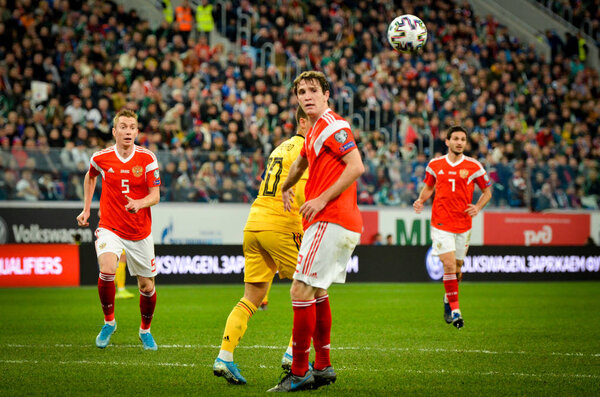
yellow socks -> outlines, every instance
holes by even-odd
[[[256,312],[257,307],[245,298],[242,298],[233,309],[228,317],[222,341],[221,350],[232,353],[245,333],[249,319]]]
[[[123,289],[125,288],[126,278],[126,263],[121,261],[119,261],[118,266],[115,277],[115,281],[117,289]]]

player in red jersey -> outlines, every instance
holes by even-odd
[[[138,334],[145,350],[157,350],[157,346],[150,332],[150,326],[156,303],[155,281],[156,269],[154,251],[154,245],[151,233],[151,214],[150,207],[158,203],[160,199],[159,187],[161,182],[156,157],[152,152],[134,144],[138,131],[137,115],[129,110],[123,108],[115,117],[112,131],[115,138],[115,145],[93,154],[90,161],[90,167],[84,178],[84,209],[77,217],[78,226],[88,226],[91,202],[98,175],[102,177],[102,191],[100,201],[101,218],[96,233],[96,240],[95,244],[100,270],[98,289],[104,315],[105,323],[96,339],[96,345],[100,348],[105,348],[116,329],[116,322],[114,317],[115,285],[114,280],[120,254],[125,250],[130,274],[137,276],[140,295],[141,327]]]
[[[446,144],[449,150],[447,155],[431,160],[426,169],[425,184],[413,206],[417,214],[423,210],[423,205],[432,195],[436,191],[433,203],[431,224],[432,232],[433,254],[439,256],[444,268],[443,282],[445,287],[444,304],[444,318],[448,324],[452,323],[457,329],[463,328],[464,323],[458,302],[458,283],[462,278],[461,268],[468,249],[471,234],[472,220],[490,200],[492,196],[491,181],[482,165],[476,160],[463,154],[464,149],[467,143],[467,132],[462,126],[454,126],[449,129]],[[482,194],[476,204],[472,204],[475,183],[482,190]]]
[[[289,210],[293,194],[292,188],[309,166],[310,171],[305,190],[306,202],[299,208],[303,218],[304,235],[298,256],[298,261],[290,293],[294,312],[293,329],[293,355],[291,371],[271,391],[293,391],[311,388],[335,382],[336,376],[330,361],[331,313],[327,290],[332,283],[345,283],[346,265],[355,247],[359,241],[362,230],[362,219],[357,204],[357,192],[356,181],[365,170],[348,122],[328,108],[329,85],[322,72],[309,71],[298,75],[293,84],[293,89],[312,126],[307,134],[304,145],[281,188],[284,207]],[[309,366],[309,355],[312,338],[315,350],[314,369]]]

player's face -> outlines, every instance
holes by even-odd
[[[327,102],[329,97],[329,91],[323,92],[321,87],[317,80],[309,80],[305,79],[300,81],[297,87],[297,96],[302,108],[307,115],[312,118],[320,116],[327,108],[328,106]]]
[[[138,125],[137,120],[133,117],[126,117],[122,116],[118,118],[118,119],[116,124],[113,129],[113,134],[115,138],[116,143],[118,146],[127,147],[133,145],[138,134]]]
[[[462,154],[467,143],[466,133],[458,131],[460,132],[453,132],[450,139],[446,139],[446,144],[451,152],[452,152],[456,155]]]

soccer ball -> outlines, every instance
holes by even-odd
[[[427,40],[427,28],[420,18],[410,14],[407,14],[396,17],[391,23],[388,28],[387,34],[388,40],[393,49],[401,53],[408,53],[417,51],[423,47]]]

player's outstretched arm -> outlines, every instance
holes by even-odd
[[[424,207],[424,203],[430,198],[434,191],[434,186],[430,186],[426,184],[425,185],[421,191],[417,200],[413,203],[413,207],[415,211],[417,214],[421,213]]]
[[[482,190],[482,194],[476,204],[469,204],[465,212],[472,217],[476,216],[485,206],[490,200],[492,196],[492,187],[488,186]]]
[[[285,210],[290,211],[293,200],[294,193],[291,188],[300,180],[305,171],[308,167],[308,161],[304,156],[299,155],[290,167],[287,178],[284,182],[281,187],[282,193],[282,198]]]
[[[352,150],[343,156],[342,160],[347,164],[344,170],[337,180],[327,189],[316,198],[305,202],[300,209],[300,213],[310,222],[326,205],[330,201],[342,193],[364,173],[364,166],[360,154],[358,150]]]
[[[77,217],[78,226],[82,227],[89,226],[88,220],[90,215],[90,211],[92,198],[95,190],[97,176],[91,176],[88,170],[85,176],[84,181],[84,206],[83,210]]]
[[[156,204],[160,201],[160,186],[153,186],[149,188],[149,194],[143,198],[135,200],[126,195],[125,196],[128,201],[125,207],[128,212],[133,213],[137,213],[140,209],[152,206]]]

